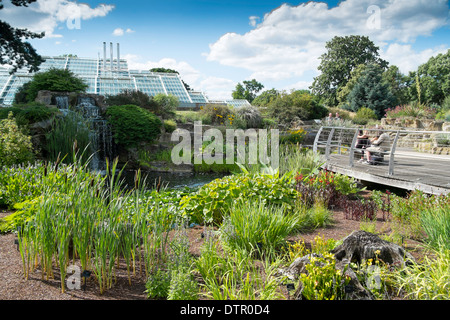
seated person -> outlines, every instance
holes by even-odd
[[[388,151],[390,148],[390,137],[388,133],[384,133],[381,131],[379,131],[376,138],[372,140],[371,141],[371,145],[370,147],[365,149],[366,150],[366,154],[367,162],[368,163],[372,164],[372,156],[374,153],[377,154],[381,154]]]
[[[359,149],[363,149],[369,146],[370,144],[370,142],[368,132],[367,130],[363,132],[361,129],[357,138],[357,142],[355,148]]]

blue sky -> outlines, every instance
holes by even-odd
[[[121,43],[121,57],[127,59],[131,68],[144,69],[155,67],[164,67],[178,70],[185,81],[195,89],[205,91],[211,99],[230,98],[236,83],[254,78],[264,84],[265,89],[275,88],[279,90],[302,89],[307,88],[318,74],[319,56],[325,52],[325,43],[337,35],[341,36],[354,34],[367,35],[379,46],[382,57],[399,67],[404,73],[414,70],[432,56],[446,51],[450,48],[449,0],[353,0],[314,2],[289,2],[262,0],[255,1],[181,0],[156,1],[114,0],[76,2],[69,0],[40,0],[28,8],[14,8],[6,2],[5,9],[0,10],[0,19],[5,20],[18,27],[26,27],[34,31],[46,31],[46,38],[30,41],[41,55],[76,54],[81,57],[95,57],[103,52],[102,41]]]

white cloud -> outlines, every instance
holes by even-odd
[[[124,30],[120,28],[118,28],[114,30],[113,33],[114,36],[123,36],[124,34]]]
[[[394,61],[402,62],[402,68],[407,69],[431,54],[433,50],[416,54],[409,44],[413,43],[417,37],[430,35],[435,30],[448,24],[448,1],[444,0],[429,1],[417,0],[344,0],[336,7],[330,9],[326,3],[310,2],[294,6],[285,4],[265,15],[259,25],[250,16],[250,22],[254,21],[256,27],[245,34],[227,33],[210,46],[210,51],[205,55],[208,61],[216,61],[223,65],[238,67],[251,71],[251,77],[261,81],[274,81],[301,76],[308,72],[316,71],[320,62],[319,58],[325,51],[325,44],[335,36],[358,35],[366,35],[380,47],[384,46],[388,43],[399,43],[403,48],[403,53],[409,49],[413,61],[405,62],[395,53],[400,47],[388,47],[385,56]]]
[[[114,5],[101,4],[94,8],[92,8],[87,4],[66,0],[40,0],[31,4],[27,7],[18,7],[14,6],[8,2],[5,3],[4,9],[0,11],[0,19],[5,21],[16,27],[22,28],[26,28],[34,32],[45,32],[47,38],[59,38],[63,36],[59,34],[54,34],[55,29],[61,29],[60,24],[65,22],[68,28],[70,23],[82,28],[81,21],[105,16],[114,9]]]
[[[129,28],[125,30],[121,28],[117,28],[113,31],[113,35],[116,36],[122,36],[126,33],[130,34],[135,32],[135,31]]]

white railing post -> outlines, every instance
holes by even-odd
[[[323,129],[323,127],[321,127],[318,132],[315,139],[313,149],[314,153],[317,153],[318,151],[318,145],[321,133],[322,133]]]
[[[329,160],[330,156],[331,147],[332,139],[335,131],[335,127],[334,129],[333,127],[328,138],[325,155],[327,161]]]
[[[391,149],[389,163],[389,170],[388,174],[389,176],[393,176],[394,174],[395,158],[395,154],[398,142],[400,135],[400,131],[397,131],[397,133],[392,146]]]
[[[357,129],[355,129],[355,134],[353,138],[352,144],[350,150],[350,159],[349,164],[350,168],[353,168],[354,166],[354,155],[356,147],[357,139],[357,138],[359,134],[359,130]]]

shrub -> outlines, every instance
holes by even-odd
[[[303,273],[301,274],[300,278],[303,288],[302,294],[305,299],[310,300],[336,300],[345,299],[345,287],[350,283],[350,278],[343,273],[345,272],[336,269],[336,260],[332,254],[324,254],[324,256],[311,256],[310,263],[306,265],[307,274]]]
[[[253,128],[257,129],[262,127],[262,117],[260,111],[255,107],[251,106],[247,106],[241,108],[237,110],[237,116],[244,121],[245,121],[247,129],[248,128]]]
[[[435,119],[437,114],[436,109],[430,108],[427,106],[417,102],[412,103],[407,105],[400,105],[393,109],[386,109],[386,117],[394,119],[398,118],[407,117],[420,118],[431,119]]]
[[[116,142],[117,143],[127,147],[133,147],[142,142],[151,142],[158,137],[161,132],[161,128],[162,124],[160,119],[152,113],[140,107],[133,105],[125,105],[123,106],[113,106],[107,109],[108,122],[111,124]]]
[[[173,118],[179,105],[179,99],[175,96],[170,94],[168,95],[162,94],[158,94],[153,97],[153,99],[157,105],[158,106],[156,114],[163,117],[164,118]]]
[[[197,283],[193,278],[191,274],[189,269],[183,268],[179,268],[172,271],[170,284],[167,297],[168,300],[190,300],[188,301],[198,300],[198,295],[199,291]]]
[[[168,297],[171,280],[171,275],[169,272],[159,269],[155,273],[150,275],[147,280],[145,287],[146,287],[145,294],[146,292],[149,298],[160,298],[164,299]]]
[[[232,120],[230,120],[230,117],[235,117],[233,113],[229,107],[225,105],[219,105],[209,104],[201,108],[200,113],[200,114],[204,116],[206,116],[205,117],[209,123],[217,125],[225,125],[228,123],[232,124]]]
[[[22,164],[27,162],[31,162],[34,158],[33,148],[32,146],[31,137],[26,135],[20,130],[11,112],[7,119],[0,121],[0,167],[5,166],[11,166],[17,164]]]
[[[152,97],[141,91],[137,90],[133,90],[125,89],[120,93],[116,95],[110,95],[106,96],[105,102],[110,106],[133,105],[135,105],[153,112],[158,113],[158,104],[154,101],[153,97]]]
[[[35,103],[16,104],[12,107],[4,108],[0,108],[0,119],[7,119],[10,112],[12,112],[14,117],[16,118],[16,121],[19,126],[23,126],[34,123],[47,120],[54,116],[58,111],[54,108],[50,108],[42,104],[34,102]]]
[[[377,116],[373,110],[368,108],[364,108],[364,107],[360,109],[359,109],[356,114],[354,118],[352,120],[355,124],[364,125],[365,125],[370,122],[369,121],[373,120],[377,120]]]
[[[16,103],[31,102],[35,101],[39,91],[43,90],[47,90],[61,92],[85,92],[88,86],[83,80],[75,76],[75,75],[71,70],[53,68],[45,72],[36,73],[31,81],[22,87],[20,88],[15,100]]]
[[[164,123],[164,127],[166,132],[169,133],[173,133],[177,128],[177,123],[173,120],[165,120]]]
[[[290,130],[288,131],[286,136],[281,136],[280,141],[281,144],[285,144],[286,143],[291,144],[295,144],[295,145],[303,143],[304,139],[307,134],[307,133],[304,129],[300,129],[298,130]]]
[[[288,125],[293,121],[302,120],[322,119],[327,115],[328,110],[320,104],[316,97],[306,92],[300,91],[295,91],[289,94],[285,93],[281,94],[272,102],[268,106],[268,115],[272,118],[277,119],[278,122]]]

